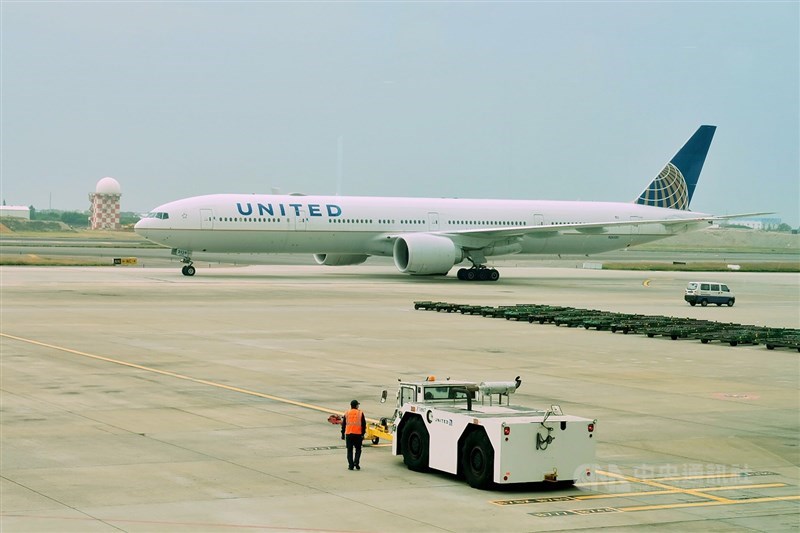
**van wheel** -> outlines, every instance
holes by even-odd
[[[696,306],[696,302],[695,301],[691,301],[693,302],[690,302],[690,304],[692,307]]]
[[[409,469],[422,472],[427,471],[429,460],[429,434],[422,421],[419,417],[415,417],[408,421],[402,435],[402,450],[404,462]]]
[[[734,301],[733,299],[729,299],[727,302],[727,304],[730,308],[731,307],[734,305]]]
[[[465,440],[462,456],[462,469],[467,482],[472,488],[485,489],[491,487],[494,468],[494,451],[484,431],[473,431]]]
[[[702,305],[700,306],[706,307],[708,305],[708,301],[704,299],[705,300],[701,300],[700,304]]]
[[[720,303],[716,303],[716,304],[719,308],[722,304]]]

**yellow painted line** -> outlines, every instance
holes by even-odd
[[[299,407],[320,411],[324,413],[342,415],[341,411],[279,397],[272,395],[201,379],[177,373],[145,366],[125,361],[79,351],[60,346],[45,343],[0,332],[0,336],[10,339],[60,351],[93,359],[116,364],[179,379],[240,393],[254,396]],[[378,420],[366,419],[371,422],[379,423]]]
[[[763,503],[781,501],[785,501],[800,500],[800,495],[793,495],[791,496],[781,496],[775,497],[755,498],[740,500],[712,501],[695,502],[655,505],[624,507],[616,507],[617,511],[628,512],[671,509],[710,506],[744,504]]]
[[[682,489],[662,483],[651,480],[622,475],[598,470],[597,472],[602,475],[614,478],[621,479],[631,482],[644,484],[652,487],[669,490],[678,489],[679,492],[692,495],[700,498],[704,498],[716,501],[716,502],[723,503],[734,501],[729,499],[703,493],[701,490],[693,489]]]
[[[685,493],[686,489],[678,488],[673,489],[648,491],[638,491],[623,493],[615,493],[575,496],[574,500],[587,500],[611,498],[620,498],[681,493]],[[698,489],[704,492],[710,492],[732,490],[740,490],[770,488],[778,488],[788,486],[784,483],[766,483],[764,484],[738,485],[713,487],[709,487]]]
[[[784,483],[766,483],[762,484],[740,485],[736,485],[713,487],[703,488],[702,491],[715,491],[738,490],[743,490],[765,488],[776,488],[785,487],[788,485]]]
[[[721,474],[692,475],[688,476],[682,476],[662,477],[656,478],[659,482],[668,481],[696,480],[707,479],[719,479],[736,478],[745,477],[738,473],[731,473]],[[577,483],[574,485],[577,487],[587,487],[615,485],[630,483],[629,481],[621,480],[605,480],[601,481],[597,481]],[[600,474],[599,470],[597,473]]]
[[[621,493],[613,493],[577,496],[574,497],[575,500],[586,500],[614,498],[622,498],[642,496],[671,494],[682,493],[682,489],[676,489],[662,490],[644,491]]]
[[[579,487],[589,487],[602,486],[617,485],[626,484],[630,482],[619,480],[615,481],[601,481],[587,482],[575,483],[574,486]]]
[[[694,480],[706,479],[723,478],[727,478],[746,477],[739,473],[730,473],[726,474],[714,474],[698,475],[682,476],[664,477],[656,478],[660,481],[671,481]]]
[[[669,481],[694,480],[709,479],[721,479],[745,477],[740,473],[717,473],[713,474],[693,475],[680,476],[664,477],[655,478],[658,482]],[[630,483],[630,481],[616,479],[618,480],[607,480],[577,483],[574,486],[586,487],[612,485]],[[601,470],[596,473],[602,474]]]

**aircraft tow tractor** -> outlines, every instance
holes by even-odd
[[[511,405],[508,398],[521,386],[521,380],[492,382],[440,381],[431,376],[424,381],[399,383],[395,412],[392,418],[368,423],[366,438],[376,444],[382,438],[392,441],[392,453],[396,456],[402,455],[405,464],[411,470],[423,472],[431,469],[463,476],[472,487],[482,489],[501,484],[548,482],[570,485],[579,480],[590,481],[594,478],[596,420],[563,414],[558,404],[546,409],[537,409]],[[333,423],[341,423],[341,417],[332,416],[329,420]],[[388,394],[384,389],[380,402],[385,402]]]

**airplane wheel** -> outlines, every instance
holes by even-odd
[[[489,271],[486,269],[480,269],[479,272],[479,277],[480,281],[485,281],[489,279]]]
[[[491,269],[489,273],[489,280],[492,281],[496,281],[500,278],[499,272],[495,269]]]
[[[183,275],[188,276],[194,276],[196,272],[196,268],[191,265],[187,265],[182,268],[182,271]]]
[[[467,269],[465,273],[465,277],[464,279],[468,281],[474,281],[476,278],[476,274],[475,269]]]
[[[466,278],[466,270],[468,270],[464,268],[460,268],[457,273],[457,278],[460,280],[465,280]]]

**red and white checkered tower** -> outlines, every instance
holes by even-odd
[[[110,177],[105,177],[98,182],[95,193],[88,194],[91,201],[91,207],[90,228],[93,230],[110,229],[120,229],[120,205],[121,191],[120,184],[114,179]]]

